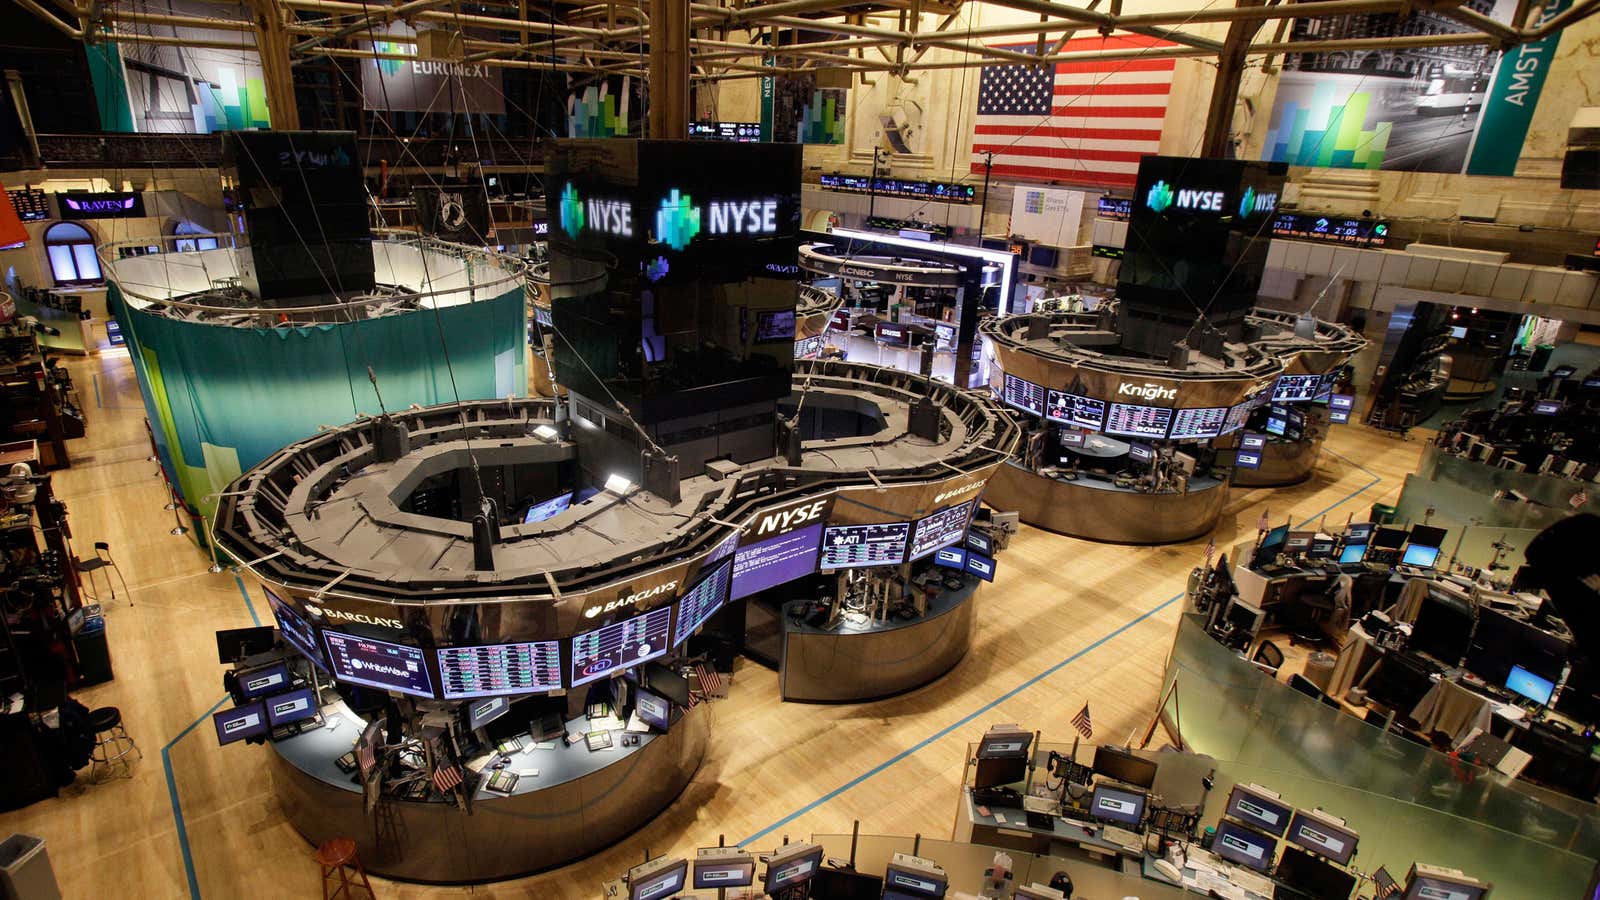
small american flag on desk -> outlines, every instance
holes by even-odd
[[[1173,79],[1175,59],[1135,57],[1076,61],[1038,67],[1023,64],[987,66],[981,69],[971,172],[983,175],[986,153],[994,152],[992,175],[1020,180],[1057,181],[1108,187],[1134,187],[1140,156],[1159,153],[1162,127]],[[1071,39],[1060,52],[1133,51],[1174,46],[1171,42],[1129,33]],[[1034,53],[1035,44],[999,48]]]
[[[1071,723],[1076,730],[1083,735],[1084,739],[1088,740],[1092,739],[1092,727],[1088,702],[1086,702],[1083,708],[1072,718]]]

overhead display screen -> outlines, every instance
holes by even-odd
[[[938,549],[960,541],[966,533],[969,518],[977,501],[972,500],[934,513],[918,521],[908,558],[913,561],[924,557]]]
[[[664,655],[669,648],[668,640],[671,621],[671,606],[665,606],[639,616],[575,636],[573,642],[570,686],[575,687],[641,664]]]
[[[1315,399],[1322,384],[1322,375],[1285,375],[1278,379],[1271,400],[1276,403],[1308,402]]]
[[[1103,431],[1109,434],[1158,438],[1166,437],[1170,426],[1173,413],[1172,409],[1160,407],[1149,407],[1115,403],[1111,403]]]
[[[1174,440],[1188,439],[1212,438],[1221,434],[1229,412],[1228,407],[1181,409],[1174,411],[1169,437]]]
[[[1041,386],[1006,373],[1004,377],[1002,398],[1005,403],[1038,415],[1043,415],[1045,410],[1045,389]]]
[[[729,596],[732,560],[719,564],[706,575],[680,599],[673,644],[678,645],[684,642],[726,603]]]
[[[738,599],[814,572],[823,526],[819,523],[740,548],[735,553],[732,574],[731,598]]]
[[[905,561],[907,539],[912,525],[907,522],[827,527],[824,531],[818,568],[827,569],[898,565]]]
[[[442,693],[446,700],[553,691],[562,688],[559,641],[536,642],[439,648],[437,652]]]
[[[325,672],[328,671],[327,662],[318,643],[313,626],[284,600],[271,590],[263,587],[275,620],[284,639]]]
[[[1048,392],[1048,404],[1045,415],[1052,421],[1098,430],[1102,427],[1106,412],[1106,405],[1105,401],[1070,393],[1052,390]]]
[[[1386,244],[1389,232],[1389,222],[1368,219],[1357,219],[1326,216],[1313,213],[1281,213],[1274,218],[1272,225],[1272,235],[1279,237],[1376,247],[1381,247]]]
[[[421,697],[434,697],[434,692],[421,649],[325,630],[324,635],[332,670],[337,679],[365,686]]]

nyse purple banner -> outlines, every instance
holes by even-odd
[[[822,528],[820,523],[740,548],[735,553],[732,583],[732,599],[737,600],[774,586],[811,574],[815,571]]]

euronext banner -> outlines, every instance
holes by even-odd
[[[1467,174],[1509,176],[1513,175],[1541,90],[1560,40],[1560,31],[1540,41],[1521,45],[1501,56],[1484,109],[1483,118],[1471,151]],[[1573,0],[1554,0],[1544,7],[1533,27],[1539,27],[1570,7]]]
[[[366,108],[399,111],[465,112],[503,114],[506,108],[499,69],[483,64],[417,58],[415,43],[393,41],[375,41],[370,45],[382,58],[361,60],[363,102]],[[398,24],[391,31],[400,31]]]

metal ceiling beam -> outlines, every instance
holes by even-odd
[[[19,5],[61,32],[73,40],[82,40],[83,34],[80,30],[63,21],[56,15],[33,0],[15,0]]]

